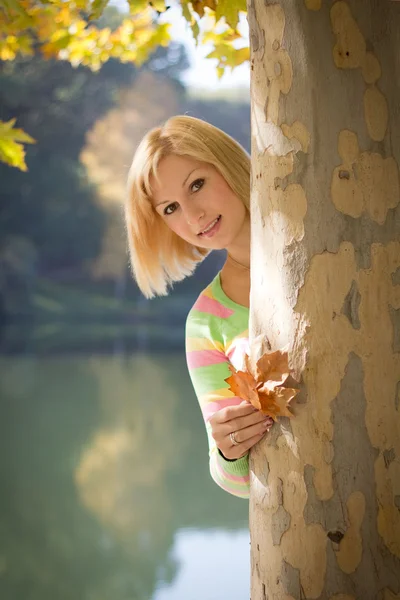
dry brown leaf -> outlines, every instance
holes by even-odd
[[[270,354],[266,353],[256,362],[256,372],[255,377],[258,383],[261,382],[271,382],[270,389],[274,385],[282,385],[288,377],[290,373],[288,362],[288,353],[279,350]]]
[[[225,380],[229,385],[231,390],[235,395],[248,401],[256,408],[265,414],[270,416],[276,421],[278,416],[292,417],[293,415],[289,409],[289,405],[292,399],[298,394],[299,390],[292,388],[286,388],[282,386],[290,375],[290,369],[288,363],[288,353],[280,350],[272,353],[266,353],[256,362],[256,372],[255,377],[252,373],[249,358],[245,356],[245,364],[248,371],[236,371],[233,366],[229,366],[232,375]]]
[[[255,406],[254,402],[258,402],[258,394],[256,388],[257,383],[251,373],[246,372],[242,371],[237,371],[230,365],[229,367],[231,371],[232,375],[225,380],[230,386],[230,390],[237,396],[252,403]]]
[[[286,388],[278,386],[273,391],[266,387],[258,390],[260,407],[261,412],[270,416],[276,421],[278,416],[285,416],[289,418],[293,416],[289,409],[290,401],[297,395],[298,390],[291,388]]]

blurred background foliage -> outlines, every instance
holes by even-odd
[[[169,18],[171,5],[163,0],[64,0],[0,0],[0,60],[9,61],[21,57],[39,55],[46,59],[53,58],[66,61],[75,67],[83,64],[95,72],[112,58],[141,67],[159,47],[167,47],[172,41]],[[217,60],[216,70],[221,78],[227,67],[233,68],[249,60],[249,48],[243,42],[239,27],[240,15],[246,12],[246,0],[176,0],[175,4],[180,8],[181,19],[185,19],[197,43],[207,43],[212,46],[208,56]],[[16,115],[7,120],[0,119],[0,161],[23,170],[27,169],[25,158],[25,144],[35,143],[35,139],[27,132],[16,125]]]
[[[41,22],[40,36],[16,36],[2,28],[0,38],[0,122],[14,123],[36,141],[26,146],[26,172],[0,162],[0,480],[0,600],[140,600],[218,598],[225,594],[234,600],[245,597],[248,577],[247,505],[216,487],[209,476],[206,435],[200,412],[187,372],[184,354],[184,323],[192,303],[223,263],[223,253],[213,252],[198,268],[194,276],[176,285],[167,298],[144,300],[130,274],[123,217],[126,177],[135,149],[143,134],[172,115],[185,113],[215,124],[250,149],[250,118],[248,89],[188,89],[183,81],[191,63],[186,48],[178,39],[158,46],[136,63],[106,52],[103,67],[92,70],[82,61],[61,60],[45,42],[51,32],[51,10],[74,4],[57,0],[39,2],[9,0],[0,3],[0,20],[19,5]],[[228,18],[233,24],[239,3],[207,1],[181,4],[196,36],[198,21],[228,6]],[[175,593],[174,584],[185,561],[193,564],[199,579],[190,582],[190,592]],[[108,7],[96,25],[116,31],[123,18],[116,7]],[[219,33],[209,32],[215,47],[220,44],[220,61],[235,60],[224,49],[230,25]],[[194,550],[179,561],[175,553],[181,531]],[[204,578],[201,563],[210,573],[213,550],[217,567],[212,579]],[[95,1],[89,5],[102,11],[107,3]],[[24,30],[23,16],[11,25]],[[199,539],[205,543],[202,550],[196,547]],[[169,586],[172,596],[163,596]],[[241,539],[232,534],[241,531]]]
[[[96,73],[83,66],[73,67],[68,62],[45,58],[40,53],[0,63],[0,118],[5,121],[15,116],[19,126],[30,133],[37,141],[27,148],[28,171],[23,173],[0,162],[0,347],[11,352],[30,347],[29,331],[35,332],[33,342],[38,351],[56,350],[58,345],[71,349],[110,348],[109,341],[121,327],[129,348],[146,345],[152,349],[161,347],[167,328],[171,329],[170,342],[176,349],[184,344],[182,326],[189,306],[221,263],[222,257],[215,253],[198,268],[198,276],[176,285],[171,297],[147,303],[141,297],[129,274],[122,210],[126,177],[135,147],[146,130],[161,123],[171,115],[186,113],[209,121],[232,135],[249,150],[249,106],[247,100],[238,100],[236,95],[195,97],[182,85],[181,76],[190,67],[185,47],[177,41],[158,48],[141,67],[111,59]],[[72,324],[79,324],[79,340],[74,338]]]

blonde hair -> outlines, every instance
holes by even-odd
[[[250,184],[250,157],[238,142],[218,128],[202,120],[184,115],[171,117],[163,126],[150,130],[141,141],[135,153],[128,177],[128,192],[125,213],[130,258],[133,275],[142,293],[149,298],[155,295],[167,295],[169,286],[191,274],[199,263],[208,255],[209,250],[189,244],[172,231],[153,207],[150,181],[153,176],[157,178],[157,169],[161,160],[170,155],[184,156],[213,165],[224,178],[233,191],[249,210]]]

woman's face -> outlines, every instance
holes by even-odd
[[[182,156],[171,155],[161,160],[158,170],[158,183],[155,179],[151,182],[153,193],[153,207],[172,231],[191,244],[211,250],[227,248],[242,234],[248,223],[248,212],[240,199],[236,196],[223,177],[213,165]]]

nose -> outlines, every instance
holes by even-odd
[[[191,226],[197,225],[202,218],[204,217],[205,213],[203,209],[199,207],[191,206],[190,207],[186,207],[184,212],[187,223]]]

